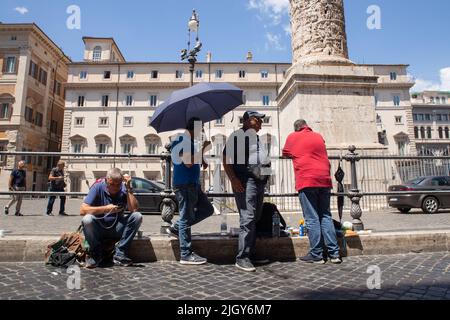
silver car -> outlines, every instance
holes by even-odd
[[[420,208],[424,211],[422,212],[431,214],[435,213],[442,208],[450,208],[450,177],[448,176],[433,176],[429,177],[420,177],[410,181],[402,185],[398,185],[390,186],[388,190],[391,191],[419,191],[448,190],[449,193],[437,193],[435,194],[431,193],[387,196],[387,200],[390,207],[396,208],[403,213],[408,213],[413,208]]]

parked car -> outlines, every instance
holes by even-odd
[[[134,193],[155,193],[159,196],[141,195],[136,195],[139,205],[140,211],[144,213],[151,213],[162,212],[163,201],[164,197],[160,193],[164,191],[165,187],[163,182],[147,180],[147,179],[136,177],[132,177],[132,186],[134,190]],[[175,212],[178,212],[178,202],[174,197],[172,200],[172,204]]]
[[[390,207],[396,208],[403,213],[408,213],[413,208],[421,208],[426,213],[435,213],[442,208],[450,208],[450,176],[430,176],[428,177],[420,177],[412,180],[402,185],[394,185],[389,187],[388,191],[421,191],[444,190],[449,190],[448,194],[444,193],[440,193],[433,194],[431,193],[402,195],[396,195],[388,196],[387,200]]]

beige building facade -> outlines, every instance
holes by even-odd
[[[173,91],[189,86],[190,74],[186,63],[125,62],[113,38],[84,38],[85,48],[85,61],[69,64],[69,72],[66,97],[63,144],[62,151],[81,153],[160,154],[164,151],[164,147],[177,132],[158,134],[149,124],[152,114],[160,104],[166,100]],[[278,90],[284,79],[284,74],[291,64],[281,63],[255,63],[248,61],[241,63],[226,63],[212,62],[209,54],[210,62],[197,63],[193,82],[226,82],[234,84],[244,90],[244,104],[231,113],[206,125],[205,130],[208,137],[213,143],[212,154],[219,154],[227,138],[232,132],[240,127],[243,114],[246,110],[257,110],[267,115],[261,133],[272,153],[277,156],[280,152],[279,135],[279,115],[276,101]],[[86,191],[88,187],[85,182],[92,183],[95,179],[104,177],[108,169],[114,165],[134,176],[142,177],[153,180],[162,180],[163,164],[159,159],[124,160],[107,158],[100,159],[69,159],[70,191]],[[203,180],[208,185],[208,171]],[[110,55],[111,48],[115,49],[115,53]]]
[[[413,136],[416,141],[417,150],[419,155],[436,156],[446,156],[450,155],[450,92],[442,91],[425,91],[418,93],[412,93],[411,98],[413,118]]]
[[[113,38],[90,38],[84,38],[85,50],[85,61],[69,64],[62,151],[77,153],[143,154],[162,154],[164,147],[177,132],[158,134],[149,124],[152,114],[160,104],[166,100],[173,91],[189,86],[188,64],[182,63],[126,62]],[[333,129],[339,123],[344,126],[350,120],[339,114],[320,113],[317,108],[301,112],[297,110],[286,112],[280,105],[280,94],[292,65],[287,63],[253,63],[249,54],[246,62],[227,63],[214,62],[208,53],[208,63],[197,62],[194,78],[195,82],[229,82],[243,89],[245,103],[234,111],[206,125],[206,134],[213,142],[212,154],[219,154],[227,137],[240,126],[243,113],[247,110],[257,110],[267,115],[261,134],[272,155],[278,156],[288,134],[292,132],[295,119],[305,118],[313,128],[327,137],[333,135]],[[352,111],[354,121],[373,124],[374,133],[370,136],[364,126],[359,135],[367,141],[367,145],[395,154],[406,149],[408,153],[415,149],[414,142],[407,133],[412,124],[411,105],[408,92],[413,83],[407,76],[407,65],[359,65],[362,72],[370,75],[370,89],[362,86],[358,89],[367,91],[363,98],[368,107],[365,112]],[[142,177],[152,180],[162,180],[164,164],[158,159],[148,159],[135,160],[103,158],[73,159],[69,160],[70,191],[85,191],[94,180],[105,176],[108,169],[115,165],[134,176]],[[325,104],[329,101],[347,98],[331,91],[329,96],[318,95],[317,103]],[[346,152],[348,145],[352,143],[352,136],[344,136],[341,144],[329,148]],[[283,177],[274,177],[271,181],[274,187],[284,183],[283,192],[290,191],[289,183],[277,181]],[[215,168],[213,164],[210,171],[205,172],[204,182],[207,188],[213,182],[209,180],[211,172]],[[298,97],[300,105],[311,101],[303,101],[301,93]],[[394,122],[397,116],[402,118],[401,125]],[[393,99],[400,95],[399,106]],[[304,95],[304,99],[310,99],[310,95]]]
[[[61,150],[65,98],[65,84],[68,72],[67,65],[71,61],[57,45],[35,24],[0,24],[0,151],[27,151],[42,152],[49,151],[57,152]],[[24,157],[27,163],[27,184],[29,190],[42,190],[46,189],[48,173],[54,163],[58,159],[49,159],[34,157]],[[2,157],[1,161],[0,186],[2,190],[7,190],[7,182],[11,171],[21,157],[14,157]]]

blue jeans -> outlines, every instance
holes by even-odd
[[[50,196],[48,201],[47,210],[47,214],[48,214],[52,213],[53,209],[53,206],[56,199],[56,196]],[[60,207],[59,214],[61,214],[65,213],[65,208],[66,196],[60,196]],[[64,192],[64,190],[60,191],[50,191],[53,192]]]
[[[337,241],[336,234],[330,209],[330,188],[307,188],[300,191],[299,195],[308,233],[308,236],[310,244],[310,253],[314,258],[323,257],[323,249],[325,243],[328,253],[328,255],[333,258],[339,257],[339,247]]]
[[[113,228],[107,229],[103,226],[110,226],[102,220],[100,220],[89,214],[83,217],[82,222],[84,234],[90,248],[89,250],[92,255],[97,258],[101,255],[102,249],[102,243],[106,240],[113,240],[120,241],[116,247],[115,256],[127,256],[129,250],[132,242],[142,222],[142,216],[140,212],[135,212],[128,215],[120,215],[116,224]]]
[[[179,235],[180,249],[182,258],[189,256],[192,252],[191,227],[209,217],[214,213],[214,209],[208,198],[203,192],[200,185],[189,184],[187,185],[183,185],[175,186],[174,189],[179,205],[179,210],[180,216],[178,221],[172,226]]]
[[[252,259],[254,254],[256,243],[256,223],[261,217],[264,198],[265,183],[259,182],[252,178],[249,178],[247,182],[242,184],[245,190],[244,193],[235,193],[235,198],[240,216],[240,225],[239,240],[237,260],[239,260],[247,258]]]

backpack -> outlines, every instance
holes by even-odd
[[[75,264],[81,264],[85,261],[88,249],[87,241],[86,242],[82,233],[82,226],[80,226],[76,232],[64,233],[58,241],[49,245],[46,252],[45,257],[46,265],[50,265],[56,267],[67,268]]]
[[[259,220],[257,221],[256,226],[256,232],[257,236],[262,237],[272,237],[272,223],[273,215],[278,215],[280,222],[280,237],[286,236],[288,234],[285,232],[286,228],[286,223],[279,211],[276,205],[272,203],[264,203],[261,216]]]

